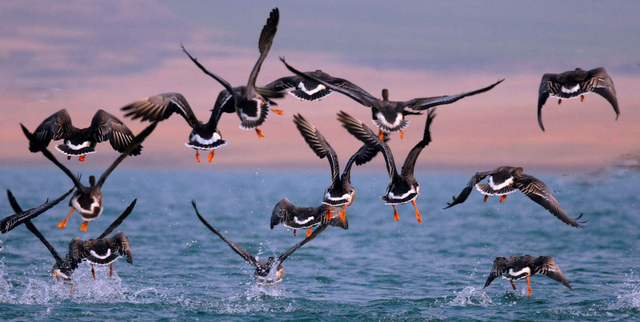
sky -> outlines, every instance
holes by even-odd
[[[492,91],[439,107],[432,129],[433,142],[422,152],[417,167],[419,171],[482,171],[505,165],[560,172],[589,171],[608,165],[613,157],[640,149],[640,41],[640,6],[631,1],[549,1],[523,2],[501,1],[324,1],[320,2],[284,1],[70,1],[64,2],[26,1],[0,1],[0,93],[3,99],[0,127],[0,167],[47,166],[47,160],[29,152],[19,122],[34,130],[45,118],[65,107],[78,127],[88,126],[94,113],[101,108],[119,117],[137,134],[146,124],[124,118],[120,108],[134,101],[163,92],[183,93],[199,118],[207,120],[221,86],[198,70],[180,50],[181,42],[203,64],[235,86],[244,85],[259,54],[257,48],[258,37],[272,7],[279,7],[281,18],[275,41],[258,78],[258,86],[290,74],[277,58],[284,55],[289,63],[302,71],[320,69],[334,76],[346,78],[377,96],[387,87],[393,100],[454,94],[487,86],[501,78],[507,79]],[[161,123],[144,145],[143,155],[126,160],[122,166],[197,169],[204,167],[267,169],[294,167],[323,169],[328,162],[318,159],[297,132],[291,117],[299,112],[321,131],[338,153],[342,166],[361,144],[336,122],[336,113],[342,109],[373,127],[368,109],[337,93],[319,102],[301,102],[290,96],[278,102],[285,115],[271,114],[262,128],[266,138],[258,139],[255,132],[240,130],[238,117],[227,113],[218,125],[229,145],[218,150],[213,164],[196,164],[194,151],[184,146],[191,128],[177,115]],[[597,94],[586,96],[585,102],[570,100],[559,106],[550,98],[542,112],[547,132],[539,130],[536,114],[538,86],[543,73],[605,67],[615,82],[621,113],[617,122],[612,107]],[[394,134],[390,143],[397,162],[402,162],[410,149],[421,139],[425,116],[413,117],[403,140]],[[84,164],[71,163],[80,167],[105,167],[118,156],[105,141]],[[383,168],[383,160],[378,157],[370,168]]]

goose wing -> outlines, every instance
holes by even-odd
[[[113,232],[130,214],[136,205],[137,199],[134,199],[133,201],[119,217],[96,239],[100,239],[104,238]]]
[[[179,114],[186,120],[190,127],[194,128],[199,124],[198,120],[188,102],[183,95],[178,93],[169,92],[167,93],[161,93],[154,96],[150,96],[121,108],[121,110],[126,112],[125,117],[131,116],[134,120],[140,117],[142,121],[150,121],[155,122],[165,120],[175,113]]]
[[[90,130],[93,135],[94,140],[97,142],[101,142],[108,139],[113,149],[121,153],[123,153],[134,137],[134,136],[130,129],[121,121],[116,117],[109,113],[103,110],[98,110],[92,120]],[[142,149],[141,145],[131,152],[131,155],[139,155]]]
[[[540,127],[544,132],[545,130],[542,119],[542,108],[546,102],[550,94],[551,89],[550,84],[557,81],[558,74],[547,73],[542,76],[539,88],[538,105],[537,109],[538,121]]]
[[[340,169],[337,154],[320,132],[300,114],[294,115],[294,122],[300,133],[309,146],[316,154],[321,159],[326,157],[330,166],[332,174],[332,183],[335,184],[339,181]]]
[[[383,141],[368,127],[359,120],[342,111],[338,112],[338,119],[347,130],[351,134],[364,143],[368,145],[375,146],[382,152],[385,158],[387,168],[390,178],[395,178],[398,174],[392,152],[388,145]]]
[[[581,87],[598,94],[606,99],[612,106],[616,114],[616,121],[620,114],[617,98],[617,96],[613,81],[604,68],[600,67],[589,71],[589,75],[590,77],[585,84],[581,85]]]
[[[458,196],[453,196],[453,200],[451,203],[447,203],[448,206],[442,209],[447,209],[452,207],[458,204],[464,203],[472,191],[476,184],[477,184],[483,180],[493,172],[489,171],[487,172],[477,172],[469,181]]]
[[[266,22],[261,32],[259,40],[259,48],[260,56],[253,69],[250,75],[247,86],[248,91],[254,90],[256,86],[256,82],[261,66],[266,58],[271,47],[275,36],[277,31],[277,27],[279,22],[279,8],[274,8],[271,12],[269,17]]]
[[[134,151],[135,151],[151,132],[156,128],[157,122],[155,122],[148,126],[140,133],[135,137],[125,150],[111,165],[101,176],[96,184],[97,187],[101,187],[104,183],[110,174],[124,159]]]
[[[430,127],[432,122],[436,115],[434,110],[429,111],[426,121],[425,127],[423,135],[423,139],[414,146],[414,147],[409,153],[405,161],[400,174],[404,177],[413,177],[415,165],[420,154],[424,147],[425,147],[431,142]]]
[[[66,109],[62,109],[44,120],[38,127],[34,133],[34,138],[37,144],[30,144],[29,148],[31,152],[37,152],[41,149],[47,147],[51,140],[57,140],[74,135],[79,130],[73,126],[71,118]]]
[[[550,256],[542,256],[538,258],[538,262],[536,266],[536,273],[548,276],[554,280],[559,282],[568,288],[573,291],[573,289],[569,282],[564,275],[553,258]]]
[[[452,95],[432,97],[422,98],[415,98],[411,100],[405,102],[405,106],[410,109],[417,111],[421,111],[440,105],[450,104],[455,102],[463,98],[481,93],[488,91],[492,89],[499,84],[505,80],[501,79],[493,84],[489,86],[476,90]]]
[[[507,269],[507,267],[509,263],[509,259],[502,257],[497,257],[495,260],[489,275],[485,283],[484,288],[488,287],[495,278],[502,276]]]
[[[521,179],[516,180],[514,186],[517,188],[532,200],[546,209],[563,222],[573,227],[580,228],[584,227],[580,224],[586,223],[584,222],[576,221],[582,217],[582,214],[578,217],[574,219],[570,218],[565,212],[551,193],[545,183],[532,176],[524,174]]]
[[[325,81],[319,78],[301,72],[286,63],[285,59],[281,56],[281,60],[290,71],[299,76],[322,84],[329,89],[340,93],[349,97],[359,103],[365,106],[369,107],[373,107],[375,102],[379,100],[370,94],[365,91],[361,88],[348,81],[344,80],[342,82],[335,85]]]
[[[323,231],[327,228],[329,224],[328,223],[324,223],[317,228],[316,229],[309,237],[307,237],[303,240],[297,244],[278,257],[278,262],[282,263],[285,260],[292,254],[297,250],[307,243],[312,240]]]
[[[231,249],[233,250],[249,263],[255,267],[257,267],[257,261],[254,256],[247,251],[243,248],[234,242],[228,239],[223,235],[216,229],[209,224],[200,214],[196,206],[195,201],[192,201],[192,204],[198,217],[203,224],[210,230],[217,235],[230,246]]]
[[[75,186],[64,194],[58,198],[50,202],[48,200],[43,204],[37,207],[32,208],[25,211],[21,211],[17,212],[13,215],[9,216],[5,218],[0,221],[0,232],[5,233],[12,230],[26,221],[28,221],[36,217],[45,212],[66,198],[70,194],[75,190]],[[14,203],[15,201],[10,190],[6,190],[11,203],[12,198]]]

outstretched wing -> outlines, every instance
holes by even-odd
[[[350,181],[350,174],[352,167],[354,163],[359,166],[364,164],[372,160],[378,154],[379,150],[376,145],[369,145],[365,144],[355,153],[351,156],[346,165],[343,171],[342,176],[342,180]],[[384,141],[385,143],[389,140],[389,136],[385,136]]]
[[[319,234],[327,228],[329,224],[328,223],[324,223],[319,226],[309,237],[307,237],[303,240],[297,244],[278,257],[278,261],[281,263],[285,260],[292,254],[301,247],[307,243],[312,240]]]
[[[271,88],[275,91],[282,91],[291,88],[296,87],[297,85],[296,79],[299,77],[295,76],[286,76],[275,80],[268,84],[263,87],[267,88]]]
[[[126,112],[125,117],[131,116],[134,120],[141,117],[141,121],[147,121],[158,122],[169,118],[172,114],[176,113],[180,115],[186,120],[190,127],[194,128],[199,124],[198,120],[185,97],[182,94],[169,92],[170,93],[161,93],[154,96],[150,96],[121,108],[121,110]]]
[[[261,32],[259,40],[259,48],[260,56],[253,69],[250,75],[247,86],[248,90],[252,90],[255,89],[256,80],[260,70],[262,64],[266,58],[271,47],[275,36],[277,31],[277,27],[279,22],[279,8],[274,8],[271,12],[269,17],[266,22],[266,23]]]
[[[213,78],[217,81],[232,95],[234,109],[235,111],[238,103],[238,98],[237,94],[231,85],[225,80],[219,76],[207,70],[197,59],[190,55],[190,53],[186,50],[184,46],[180,46],[183,50],[197,67],[207,75]]]
[[[486,178],[489,175],[493,172],[489,171],[487,172],[477,172],[469,181],[465,187],[457,197],[453,195],[453,200],[451,203],[447,203],[448,206],[442,209],[447,209],[452,207],[458,204],[464,203],[472,191],[474,186]]]
[[[353,87],[349,85],[352,82],[344,82],[339,85],[341,86],[334,85],[314,76],[303,73],[294,68],[286,63],[285,59],[281,56],[281,60],[290,71],[297,75],[302,77],[322,84],[329,89],[340,93],[349,97],[359,103],[363,105],[368,107],[372,107],[374,103],[377,99],[359,87],[357,86]]]
[[[367,145],[376,146],[384,155],[389,176],[392,178],[398,176],[393,155],[388,145],[379,138],[371,129],[355,118],[342,111],[338,112],[338,120],[342,123],[344,128],[346,128],[348,132]]]
[[[336,184],[339,180],[340,169],[337,154],[319,131],[300,114],[294,115],[294,122],[299,131],[309,146],[316,154],[321,159],[326,157],[330,166],[332,174],[332,183]]]
[[[557,74],[548,73],[544,74],[541,80],[539,88],[538,105],[537,109],[538,121],[540,127],[544,132],[545,130],[542,119],[542,108],[546,102],[550,94],[550,90],[549,83],[553,81],[557,78]]]
[[[514,186],[526,195],[532,200],[542,206],[563,222],[573,227],[579,228],[583,228],[582,224],[586,222],[578,222],[577,220],[581,218],[582,214],[574,220],[567,215],[544,183],[538,179],[532,176],[524,174],[522,179],[517,180]]]
[[[106,179],[115,168],[129,155],[135,150],[139,147],[139,146],[146,138],[155,128],[158,122],[154,122],[146,128],[139,134],[137,135],[125,150],[112,164],[101,176],[96,184],[97,187],[101,187],[104,183]]]
[[[200,214],[197,208],[196,203],[193,199],[192,204],[198,217],[203,224],[210,230],[217,235],[230,246],[232,250],[233,250],[253,266],[257,267],[257,261],[254,256],[247,251],[243,248],[234,242],[228,239],[223,235],[216,229],[209,224]]]
[[[537,259],[542,261],[542,265],[537,265],[536,273],[548,276],[554,280],[559,282],[568,288],[573,291],[573,289],[569,282],[564,275],[553,258],[550,256],[542,256]]]
[[[79,130],[73,126],[71,118],[66,109],[62,109],[44,120],[38,127],[34,133],[35,140],[38,144],[30,144],[30,151],[35,153],[41,149],[47,147],[51,140],[58,140],[74,134]]]
[[[93,117],[90,129],[96,142],[101,142],[108,139],[113,149],[121,153],[125,151],[126,147],[130,144],[134,137],[134,136],[130,129],[121,121],[116,117],[109,113],[103,110],[98,110],[94,117]],[[139,155],[143,146],[139,146],[131,152],[131,155]]]
[[[70,194],[71,194],[76,187],[72,187],[69,191],[58,198],[50,202],[48,201],[41,205],[37,207],[29,209],[26,211],[21,211],[17,212],[13,215],[9,216],[5,218],[0,221],[0,231],[4,234],[25,222],[34,218],[45,212],[66,198]],[[17,207],[17,203],[10,190],[7,190],[8,197],[13,207],[14,203]]]
[[[111,243],[110,248],[115,249],[122,255],[127,257],[127,262],[132,265],[133,259],[132,251],[128,237],[122,232],[117,232],[111,239]]]
[[[96,239],[100,239],[104,238],[113,232],[130,214],[136,205],[137,199],[134,199],[132,202],[120,216]]]
[[[40,145],[33,134],[30,133],[22,123],[21,127],[25,136],[29,139],[30,143],[30,149],[32,145],[33,146],[37,147],[36,150],[42,152],[44,156],[52,162],[57,166],[71,179],[78,190],[84,189],[83,185],[82,185],[77,177],[71,173],[71,171],[63,165],[47,150],[45,146]]]
[[[507,259],[503,257],[497,257],[494,261],[494,263],[490,273],[485,283],[484,288],[485,288],[490,285],[493,280],[498,277],[502,276],[506,269],[508,259]]]
[[[620,114],[615,88],[612,80],[604,68],[600,67],[589,71],[591,77],[584,88],[598,94],[606,99],[612,106],[616,114],[616,121]]]
[[[434,110],[429,111],[426,121],[425,127],[423,135],[423,139],[414,146],[414,147],[409,153],[405,161],[400,174],[404,177],[409,177],[413,176],[414,172],[415,165],[420,154],[424,147],[425,147],[431,142],[430,127],[432,122],[436,115]]]
[[[484,88],[468,92],[461,93],[453,95],[432,97],[422,98],[415,98],[411,100],[405,102],[406,107],[413,110],[418,111],[424,110],[440,105],[450,104],[455,102],[463,98],[481,93],[488,91],[492,89],[499,84],[505,80],[501,79],[493,84]]]

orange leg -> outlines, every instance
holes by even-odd
[[[331,208],[331,206],[329,205],[327,205],[327,209],[326,220],[329,221],[332,219]]]
[[[293,235],[296,236],[297,236],[297,231],[295,228],[293,231]]]
[[[74,292],[75,285],[73,283],[71,286],[71,290],[70,291],[72,295]]]
[[[211,163],[213,161],[215,153],[215,150],[213,150],[209,153],[208,158],[208,162]]]
[[[200,162],[200,157],[198,149],[194,149],[196,150],[196,159],[199,164]]]
[[[275,113],[279,115],[283,115],[283,111],[278,109],[272,108],[270,110]]]
[[[404,137],[404,133],[401,129],[400,131],[400,138],[403,139]]]
[[[512,281],[514,280],[510,280],[510,282],[514,291],[516,290],[516,287],[514,282]]]
[[[346,218],[346,214],[345,213],[347,205],[345,204],[343,207],[343,208],[340,214],[340,221],[343,222],[344,222]]]
[[[416,199],[412,200],[413,206],[414,204],[415,212],[419,225],[422,221],[422,220],[416,204],[415,200]]]
[[[501,196],[501,197],[499,202],[502,203],[505,199],[506,201],[507,196],[508,195],[505,195]]]
[[[91,263],[91,269],[92,275],[95,281],[96,277],[94,267],[93,263],[92,265]]]
[[[580,98],[581,102],[584,102],[585,97],[583,96],[585,95],[581,95]]]
[[[531,286],[530,283],[530,277],[527,277],[526,279],[528,286],[528,294],[526,295],[530,296],[532,292]]]
[[[88,226],[88,221],[84,221],[81,225],[80,231],[85,231],[86,233]]]
[[[399,221],[399,215],[395,207],[395,205],[392,205],[394,212],[394,219],[395,221]]]
[[[64,220],[57,224],[56,227],[60,228],[61,230],[65,228],[67,224],[67,222],[70,216],[74,211],[74,207],[73,209],[72,207],[69,213]]]
[[[57,281],[57,275],[58,275],[57,271],[54,271],[53,275],[54,273],[54,281]]]
[[[488,195],[485,195],[483,201],[486,202],[487,202],[488,198]]]
[[[70,160],[71,158],[71,156],[67,156],[67,160]]]
[[[112,277],[113,275],[113,263],[111,263],[110,266],[110,272],[109,276]]]
[[[559,99],[558,101],[558,105],[561,105],[562,101],[562,99]]]
[[[309,227],[308,231],[306,233],[306,237],[307,237],[311,236],[312,232],[312,227]]]
[[[255,128],[255,130],[258,136],[258,138],[263,138],[264,136],[263,132],[258,128]]]
[[[79,161],[82,162],[84,162],[86,159],[86,155],[83,155],[79,157]]]
[[[384,132],[381,130],[379,130],[379,135],[378,135],[380,140],[383,141],[384,139]]]

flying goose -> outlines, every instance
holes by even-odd
[[[348,220],[346,216],[342,217],[331,217],[331,207],[336,211],[340,209],[330,206],[308,207],[298,207],[292,204],[287,198],[284,198],[277,203],[272,212],[270,223],[271,230],[276,226],[281,223],[286,227],[293,229],[294,236],[296,236],[296,230],[309,228],[305,236],[308,237],[312,234],[312,227],[324,224],[342,228],[348,230]]]
[[[430,130],[430,126],[435,116],[435,110],[431,110],[428,114],[422,140],[416,144],[410,152],[405,160],[401,173],[398,173],[392,152],[388,145],[383,141],[369,128],[357,119],[342,111],[338,115],[338,119],[348,131],[348,132],[367,145],[375,146],[381,151],[385,158],[388,173],[391,180],[387,188],[386,194],[380,198],[385,201],[387,205],[392,205],[394,212],[394,219],[399,222],[399,216],[395,206],[401,204],[412,202],[418,222],[422,222],[418,209],[415,202],[420,194],[420,186],[414,175],[415,164],[423,148],[431,142]]]
[[[504,80],[504,78],[487,87],[473,91],[453,95],[422,98],[416,98],[406,101],[389,101],[389,92],[386,88],[382,90],[382,99],[378,99],[358,87],[344,87],[333,85],[319,78],[314,77],[313,75],[300,72],[286,63],[285,59],[281,56],[281,60],[289,70],[300,77],[314,81],[323,85],[329,89],[343,94],[351,98],[357,102],[367,107],[371,108],[373,121],[379,129],[379,134],[382,138],[382,133],[395,132],[400,132],[401,139],[404,135],[403,130],[409,125],[409,121],[404,119],[406,115],[420,115],[422,111],[426,110],[439,105],[451,104],[465,97],[470,96],[489,91]]]
[[[354,162],[359,166],[372,160],[378,154],[378,148],[374,145],[365,145],[358,150],[348,161],[341,176],[340,169],[337,155],[329,143],[315,126],[309,122],[301,115],[298,114],[294,116],[294,122],[299,131],[309,146],[316,154],[320,158],[326,158],[330,165],[332,176],[332,184],[324,191],[323,204],[327,204],[327,219],[331,221],[331,207],[343,206],[340,216],[341,220],[344,220],[346,207],[351,205],[355,199],[356,191],[351,185],[350,178],[351,169]]]
[[[292,88],[296,88],[288,92],[290,94],[303,101],[312,101],[321,100],[334,92],[324,85],[309,78],[305,78],[297,75],[295,76],[288,76],[280,78],[264,86],[279,92]],[[365,95],[369,95],[366,91],[345,79],[334,77],[320,70],[304,72],[304,74],[320,79],[335,86],[349,89],[360,92]]]
[[[48,159],[60,168],[73,182],[77,189],[69,202],[71,210],[64,220],[57,225],[60,229],[66,227],[68,219],[75,209],[84,220],[79,230],[86,231],[88,226],[88,222],[94,220],[100,216],[103,210],[103,196],[101,192],[101,188],[107,178],[116,167],[133,151],[135,151],[138,147],[155,128],[158,122],[154,122],[146,128],[137,136],[136,136],[125,150],[111,165],[101,176],[97,182],[94,176],[89,177],[90,186],[86,187],[80,181],[78,177],[74,176],[70,170],[63,165],[44,147],[40,146],[34,135],[32,134],[21,124],[22,129],[24,133],[30,141],[30,146],[34,147],[44,155]]]
[[[313,239],[328,227],[327,223],[321,225],[313,233],[281,255],[277,259],[274,257],[269,257],[268,261],[259,261],[251,254],[243,248],[234,242],[228,239],[206,221],[200,214],[197,209],[195,201],[192,201],[192,204],[198,217],[205,226],[230,246],[232,250],[242,257],[246,261],[250,264],[255,267],[254,276],[259,285],[269,286],[278,285],[283,279],[285,271],[282,264],[288,257],[301,247]]]
[[[83,259],[87,259],[84,252],[73,251],[79,248],[80,239],[74,238],[69,246],[69,252],[63,259],[59,254],[40,232],[31,221],[37,215],[31,215],[33,216],[22,221],[30,232],[32,232],[48,249],[56,261],[52,268],[52,272],[55,280],[60,279],[64,282],[71,285],[71,293],[73,293],[75,285],[72,279],[72,275],[78,265]],[[137,199],[135,199],[129,206],[97,239],[88,241],[95,243],[101,239],[106,244],[112,244],[112,239],[121,239],[124,234],[119,232],[112,238],[104,238],[116,229],[129,215],[135,206]],[[10,190],[7,190],[8,198],[13,210],[17,213],[23,212]],[[126,248],[122,248],[128,256],[127,261],[132,264],[131,250],[128,245],[128,240],[127,238]],[[99,256],[96,252],[101,252],[101,248],[90,248],[89,252],[89,256],[93,256],[92,252]],[[95,280],[95,274],[92,262],[92,273]],[[111,265],[110,274],[111,276],[113,271]]]
[[[538,120],[540,128],[545,131],[542,119],[542,108],[550,95],[558,98],[558,105],[561,105],[563,99],[571,99],[579,97],[582,103],[584,100],[584,95],[593,92],[598,94],[606,99],[612,106],[616,114],[616,121],[620,114],[618,104],[616,91],[612,80],[604,68],[600,67],[587,71],[577,68],[573,71],[567,71],[560,74],[547,73],[543,75],[539,88],[538,107]]]
[[[485,289],[497,277],[509,279],[513,289],[517,290],[513,280],[526,279],[528,286],[528,296],[530,296],[532,291],[530,283],[530,277],[536,274],[540,274],[545,275],[561,283],[572,291],[574,290],[556,263],[551,256],[546,256],[534,257],[529,255],[506,258],[504,257],[497,257],[494,261],[493,266],[484,287]]]
[[[474,187],[481,193],[485,195],[484,200],[486,202],[489,196],[501,195],[500,202],[503,202],[509,194],[519,190],[532,200],[542,206],[563,222],[573,227],[582,228],[584,223],[578,221],[582,216],[582,214],[574,219],[570,218],[564,211],[550,191],[544,182],[530,175],[524,174],[522,167],[502,166],[493,170],[485,172],[477,172],[469,181],[467,185],[457,197],[453,196],[453,200],[445,209],[450,208],[458,204],[465,202]],[[488,183],[481,184],[479,183],[489,176]]]
[[[98,143],[108,140],[115,151],[123,153],[134,137],[130,129],[121,121],[116,117],[103,110],[98,110],[94,116],[89,127],[80,129],[73,126],[71,118],[66,109],[62,109],[44,120],[38,127],[34,133],[35,141],[38,143],[30,145],[30,152],[37,153],[39,148],[46,148],[49,144],[51,140],[63,140],[63,144],[57,145],[56,148],[60,153],[67,155],[68,160],[73,156],[78,156],[80,161],[85,161],[86,155],[96,153],[95,148]],[[135,150],[131,151],[131,155],[140,155],[143,146],[138,146]]]

